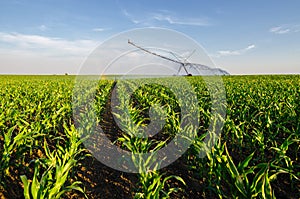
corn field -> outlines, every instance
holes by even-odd
[[[116,108],[129,111],[129,115],[116,114],[109,110],[112,91],[117,82],[109,79],[99,81],[95,90],[96,95],[84,104],[78,104],[73,100],[75,76],[6,76],[2,75],[0,81],[0,198],[137,198],[296,198],[300,198],[300,75],[226,76],[222,77],[226,93],[226,114],[220,118],[224,123],[219,139],[209,150],[205,150],[205,157],[198,156],[206,146],[204,140],[209,131],[209,127],[212,115],[212,104],[210,94],[201,77],[186,77],[196,93],[200,115],[198,119],[199,125],[188,149],[173,163],[161,169],[159,163],[155,163],[156,151],[164,147],[175,138],[177,133],[190,133],[191,128],[181,129],[179,121],[192,120],[192,116],[181,117],[182,104],[169,89],[160,85],[146,85],[135,90],[130,99]],[[139,173],[126,173],[103,165],[85,146],[85,141],[91,137],[96,144],[98,138],[92,134],[84,136],[96,130],[95,124],[89,121],[91,105],[95,114],[95,120],[115,146],[134,154],[152,153],[146,160],[137,155],[131,156],[129,161],[138,169]],[[165,122],[159,133],[148,138],[139,130],[152,123],[149,120],[149,112],[154,111],[158,117],[164,118]],[[108,158],[105,153],[95,147],[98,155]],[[173,77],[173,84],[180,87],[181,83]],[[126,91],[115,94],[121,96]],[[159,105],[164,108],[151,108]],[[116,125],[116,119],[121,125]]]

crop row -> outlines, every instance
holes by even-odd
[[[235,76],[223,77],[223,82],[201,77],[158,79],[153,83],[147,80],[118,81],[106,80],[97,81],[88,79],[76,80],[71,76],[0,76],[0,191],[4,197],[47,198],[67,198],[76,193],[78,197],[93,197],[92,191],[85,188],[83,178],[79,179],[78,172],[88,157],[93,156],[107,164],[114,162],[113,167],[122,171],[126,170],[137,173],[137,187],[132,191],[132,198],[160,198],[191,196],[186,191],[191,178],[200,184],[202,189],[197,197],[212,198],[272,198],[279,197],[300,198],[300,176],[300,76]],[[110,153],[103,153],[101,148],[103,143],[99,138],[104,133],[114,145],[126,152],[115,163]],[[180,160],[188,169],[189,177],[179,173],[174,175],[159,169],[172,163],[169,157]],[[160,152],[172,144],[177,149],[174,153]],[[223,127],[219,133],[217,127]]]

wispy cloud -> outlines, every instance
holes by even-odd
[[[257,47],[253,44],[250,45],[245,48],[237,50],[222,50],[218,51],[216,55],[210,55],[213,57],[218,57],[216,58],[227,56],[235,56],[242,55],[255,48]]]
[[[145,17],[138,17],[128,12],[127,10],[123,9],[122,11],[123,15],[127,17],[129,20],[135,24],[148,25],[157,25],[157,23],[166,23],[170,25],[176,25],[197,26],[207,26],[212,25],[209,19],[210,18],[205,17],[199,18],[194,18],[182,16],[178,16],[178,14],[176,14],[167,10],[161,10],[157,12],[149,12],[143,15]]]
[[[0,32],[0,43],[10,44],[11,48],[7,50],[16,50],[27,52],[38,53],[43,53],[49,55],[59,55],[57,56],[66,55],[79,55],[84,56],[97,46],[97,42],[90,40],[66,40],[61,38],[53,37],[48,37],[37,35],[32,35],[16,33],[10,33]]]
[[[107,28],[93,28],[92,31],[97,32],[102,32],[108,30]]]
[[[47,26],[43,24],[44,25],[40,25],[38,28],[39,30],[44,31],[48,30],[48,27]]]
[[[160,13],[153,13],[150,17],[158,21],[164,21],[169,23],[170,24],[181,25],[198,26],[207,26],[212,25],[208,22],[208,18],[197,18],[177,17],[170,14]]]
[[[300,25],[282,25],[280,26],[276,26],[269,29],[269,32],[276,34],[283,34],[292,33],[299,32],[300,30]]]
[[[278,27],[274,27],[269,30],[269,32],[277,34],[285,34],[290,32],[290,29],[281,27],[282,26],[276,26]]]
[[[122,14],[128,18],[129,20],[135,24],[138,24],[142,22],[143,21],[138,20],[131,14],[125,9],[123,9],[122,12]]]

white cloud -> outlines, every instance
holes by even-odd
[[[282,26],[276,26],[278,27],[274,27],[269,30],[271,33],[280,34],[285,34],[290,32],[290,29],[281,27]]]
[[[41,25],[37,28],[42,31],[45,31],[49,28],[45,25]]]
[[[269,32],[276,34],[283,34],[292,33],[299,32],[300,30],[300,25],[282,25],[280,26],[276,26],[269,29]]]
[[[246,51],[251,49],[255,48],[255,45],[253,44],[251,45],[250,45],[245,49]]]
[[[217,55],[210,55],[213,57],[218,57],[216,58],[227,56],[235,56],[244,54],[249,51],[257,47],[253,44],[251,45],[250,45],[245,48],[237,50],[222,50],[218,51]]]
[[[151,13],[147,13],[143,15],[147,17],[142,17],[144,18],[137,17],[129,13],[127,10],[123,9],[122,12],[127,18],[135,24],[151,25],[155,25],[155,23],[162,22],[167,23],[173,25],[177,25],[198,26],[207,26],[211,25],[208,18],[202,17],[204,18],[192,18],[188,17],[178,16],[174,13],[171,12],[167,10],[160,10],[159,12]]]
[[[122,11],[123,15],[125,15],[129,20],[135,24],[138,24],[142,22],[143,21],[140,21],[134,18],[134,16],[129,13],[126,9],[123,9]]]
[[[102,28],[95,28],[93,29],[92,30],[92,31],[97,32],[102,32],[108,29]]]
[[[88,55],[96,48],[99,43],[92,40],[68,40],[56,37],[47,37],[39,35],[35,35],[16,33],[12,33],[0,32],[0,59],[4,63],[0,68],[0,73],[4,74],[8,73],[15,74],[64,74],[65,72],[75,74],[79,71],[81,65]]]
[[[26,52],[31,52],[37,54],[44,54],[53,56],[72,55],[77,55],[86,56],[90,51],[96,47],[97,42],[90,40],[73,40],[73,41],[55,37],[48,37],[37,35],[32,35],[16,33],[10,33],[0,32],[0,43],[8,44],[12,47],[7,47],[6,51],[12,50],[17,51],[15,50]],[[2,44],[2,49],[5,48]]]
[[[175,16],[158,13],[154,13],[156,14],[153,14],[152,18],[158,21],[165,21],[169,23],[170,24],[184,25],[195,26],[206,26],[210,25],[210,24],[206,18],[180,18],[180,19],[176,17]]]

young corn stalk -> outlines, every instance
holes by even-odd
[[[238,164],[238,166],[235,165],[227,149],[226,144],[225,147],[226,154],[222,156],[222,159],[224,168],[223,169],[227,172],[223,174],[223,179],[227,179],[228,175],[232,179],[226,182],[231,185],[231,193],[232,198],[251,198],[260,197],[268,199],[271,198],[275,198],[274,191],[271,186],[271,182],[276,179],[277,175],[283,173],[292,175],[296,178],[296,176],[289,172],[289,170],[282,167],[276,165],[276,160],[266,163],[260,163],[253,166],[249,166],[249,163],[253,157],[254,152],[249,155],[246,159]],[[249,175],[253,176],[250,179]]]
[[[62,195],[72,190],[76,190],[82,193],[86,196],[83,190],[80,185],[83,184],[79,181],[76,181],[68,185],[69,183],[71,171],[75,168],[79,160],[83,158],[82,153],[85,150],[80,148],[82,141],[78,139],[78,134],[74,126],[69,129],[65,123],[64,128],[67,136],[65,148],[59,145],[56,145],[56,150],[51,152],[46,141],[44,143],[44,148],[47,158],[35,161],[34,174],[33,178],[30,182],[25,175],[20,176],[24,186],[24,197],[27,199],[38,199],[43,198],[56,199],[61,198]],[[43,166],[45,171],[41,174],[41,168]]]
[[[27,147],[26,144],[27,143],[32,140],[37,136],[35,132],[27,132],[26,129],[21,129],[21,130],[14,138],[12,133],[16,130],[16,126],[12,126],[5,134],[4,132],[4,142],[2,155],[0,159],[0,183],[4,185],[5,180],[5,176],[9,176],[10,174],[9,167],[10,169],[11,163],[11,159],[12,155],[15,155],[16,160],[17,159],[21,158],[23,154]]]

